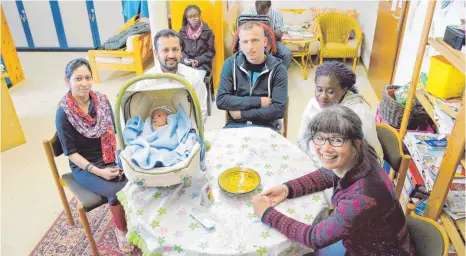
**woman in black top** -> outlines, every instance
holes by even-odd
[[[65,72],[65,81],[70,90],[61,100],[58,107],[56,117],[56,128],[64,153],[68,157],[73,176],[81,187],[107,198],[116,228],[116,233],[121,251],[129,253],[135,247],[126,240],[127,227],[124,210],[115,194],[124,187],[127,181],[122,175],[120,170],[115,164],[115,157],[116,143],[114,117],[109,101],[105,95],[91,90],[93,80],[90,66],[88,61],[84,59],[73,59],[67,66]]]

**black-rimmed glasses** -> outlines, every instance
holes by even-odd
[[[312,140],[315,145],[322,146],[328,141],[331,146],[336,147],[340,147],[344,144],[347,139],[348,138],[338,137],[331,137],[329,138],[321,136],[314,135],[316,136],[313,136]]]

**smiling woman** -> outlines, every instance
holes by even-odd
[[[355,86],[356,80],[356,76],[354,72],[343,63],[335,61],[324,62],[324,63],[317,68],[315,76],[315,96],[308,103],[303,113],[300,129],[297,138],[297,142],[299,147],[310,156],[315,154],[313,147],[309,147],[305,137],[311,119],[318,113],[329,106],[336,105],[342,105],[353,109],[362,121],[362,125],[364,136],[372,147],[376,150],[378,158],[383,160],[383,151],[377,137],[375,121],[375,117],[369,106],[362,95],[358,94],[358,91]]]
[[[61,99],[56,115],[56,130],[64,153],[69,159],[69,164],[74,178],[81,187],[108,199],[108,203],[117,229],[115,230],[119,243],[119,247],[122,252],[131,252],[135,247],[126,241],[127,228],[124,210],[115,194],[122,189],[127,181],[122,174],[122,170],[116,167],[115,160],[116,143],[114,117],[111,107],[106,95],[91,90],[93,80],[89,62],[84,59],[74,59],[67,64],[65,71],[65,82],[71,90]]]
[[[361,121],[357,114],[346,106],[336,105],[325,108],[312,119],[305,137],[315,145],[317,153],[324,167],[299,178],[274,187],[253,198],[254,212],[260,217],[262,222],[282,233],[289,238],[317,250],[317,255],[414,255],[404,215],[391,182],[387,175],[381,170],[375,151],[364,138]],[[315,225],[307,225],[285,215],[273,208],[282,201],[321,191],[334,186],[331,204],[335,209],[328,218]]]

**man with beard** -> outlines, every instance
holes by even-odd
[[[165,29],[160,31],[155,35],[153,40],[154,46],[154,52],[156,57],[155,66],[146,72],[146,74],[170,73],[179,75],[185,78],[191,85],[197,94],[200,103],[204,123],[206,122],[207,114],[207,91],[203,80],[203,76],[201,72],[185,65],[180,63],[183,44],[183,42],[176,31],[169,29]],[[137,83],[135,87],[136,90],[141,90],[145,88],[174,81],[165,79],[159,79],[157,80],[143,80]]]

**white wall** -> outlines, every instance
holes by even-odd
[[[360,15],[358,19],[359,24],[364,34],[364,38],[362,48],[362,59],[366,67],[369,67],[370,58],[374,37],[377,18],[378,2],[374,0],[366,1],[313,1],[309,0],[301,1],[294,1],[272,0],[272,8],[278,9],[283,8],[309,8],[313,7],[322,8],[338,8],[344,10],[356,9]],[[255,1],[247,0],[241,0],[241,7],[243,10],[254,7]]]
[[[426,13],[428,5],[428,1],[416,0],[411,2],[405,31],[395,76],[394,84],[405,84],[410,82],[415,63]],[[443,37],[447,25],[460,24],[460,19],[465,17],[464,10],[466,6],[466,1],[454,1],[451,5],[443,9],[441,7],[441,2],[437,2],[429,37]],[[422,66],[421,71],[428,73],[429,65],[430,64],[429,57],[433,55],[438,55],[438,52],[427,46],[425,53]]]

